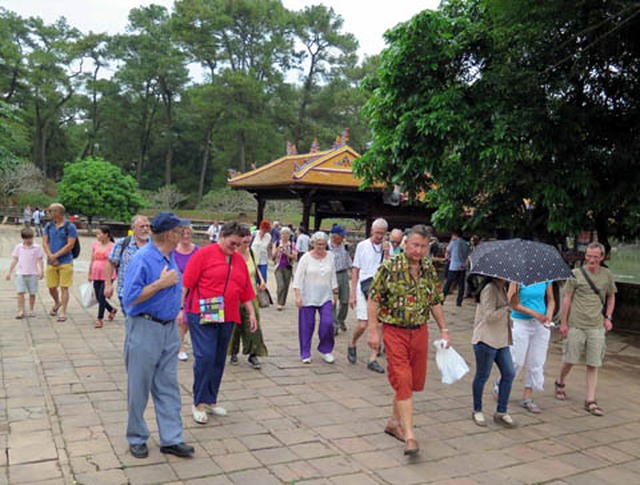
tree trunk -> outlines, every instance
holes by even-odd
[[[206,133],[206,137],[205,142],[203,153],[201,161],[201,170],[199,182],[197,200],[199,204],[201,202],[204,194],[204,188],[209,158],[211,150],[211,143],[212,137],[213,127],[209,127]]]
[[[239,171],[243,173],[246,171],[245,139],[243,131],[239,131],[237,138],[238,145],[239,167]]]
[[[604,245],[607,256],[610,253],[611,247],[610,243],[608,239],[608,222],[606,214],[598,214],[595,219],[595,225],[598,237],[598,242]]]

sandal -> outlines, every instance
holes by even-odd
[[[118,311],[115,307],[113,310],[109,312],[108,317],[107,317],[109,321],[113,321]]]
[[[24,314],[23,312],[19,312],[16,316],[15,318],[19,320],[23,319],[24,318]]]
[[[49,313],[50,316],[56,316],[61,306],[61,304],[56,304],[58,305],[54,305]]]
[[[63,315],[62,315],[57,318],[57,322],[65,322],[67,321],[67,317]]]
[[[598,406],[597,401],[593,400],[594,401],[585,401],[584,405],[584,409],[591,414],[591,415],[600,417],[604,416],[604,413],[602,409]]]
[[[102,328],[103,326],[103,320],[97,319],[96,320],[94,326],[94,328]]]
[[[555,388],[555,398],[558,400],[566,400],[566,394],[565,390],[566,384],[562,383],[562,384],[556,381],[554,382]]]
[[[535,403],[533,399],[529,398],[522,401],[521,406],[527,410],[528,411],[534,414],[540,414],[541,410],[539,406]]]

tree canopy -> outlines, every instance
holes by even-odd
[[[640,85],[640,3],[628,0],[530,3],[523,0],[453,0],[444,3],[437,11],[425,11],[387,33],[388,48],[381,54],[381,67],[367,85],[374,91],[364,111],[371,120],[374,144],[355,169],[368,183],[379,180],[398,185],[414,196],[422,193],[435,210],[434,221],[441,228],[460,226],[476,230],[506,229],[527,236],[595,229],[605,242],[608,234],[638,234],[640,212],[639,171]]]
[[[359,113],[365,99],[360,85],[366,71],[355,56],[357,43],[353,35],[343,30],[342,19],[331,9],[319,6],[300,12],[288,11],[279,0],[177,0],[171,10],[155,4],[130,10],[126,31],[117,35],[81,32],[62,19],[50,24],[36,17],[26,19],[0,6],[0,152],[34,163],[49,179],[60,180],[66,162],[100,156],[135,178],[142,189],[154,191],[172,185],[189,197],[185,204],[194,205],[211,189],[225,184],[228,169],[246,170],[254,163],[258,166],[284,155],[287,140],[297,144],[301,151],[310,147],[317,136],[321,147],[331,146],[337,134],[347,127],[351,128],[353,147],[362,151],[369,140],[369,132]]]
[[[58,191],[59,200],[66,208],[69,213],[79,213],[87,216],[90,224],[94,216],[101,216],[117,220],[127,221],[145,205],[144,201],[137,192],[137,185],[135,180],[132,176],[123,174],[118,167],[100,158],[89,158],[84,160],[67,164],[64,169],[63,177],[59,184]]]

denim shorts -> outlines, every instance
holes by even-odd
[[[18,293],[28,293],[31,295],[36,295],[38,291],[38,275],[16,275],[15,280],[16,288]]]

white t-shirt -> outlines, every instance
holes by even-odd
[[[382,243],[378,245],[373,244],[369,238],[360,242],[357,246],[353,263],[353,267],[359,268],[359,282],[375,275],[382,261],[383,255],[383,248]]]
[[[293,289],[301,289],[302,297],[303,306],[321,306],[332,299],[333,290],[338,287],[333,254],[328,251],[326,255],[323,259],[316,259],[309,253],[305,253],[298,263],[293,283]]]
[[[302,233],[297,237],[296,242],[296,246],[298,253],[305,253],[309,251],[309,249],[310,237],[306,234]]]
[[[210,242],[217,242],[219,238],[220,227],[221,226],[217,225],[218,226],[211,224],[207,230],[209,237]]]
[[[267,231],[261,239],[260,232],[256,230],[251,247],[253,251],[258,265],[264,265],[268,264],[269,260],[268,251],[268,247],[271,242],[271,236]]]

